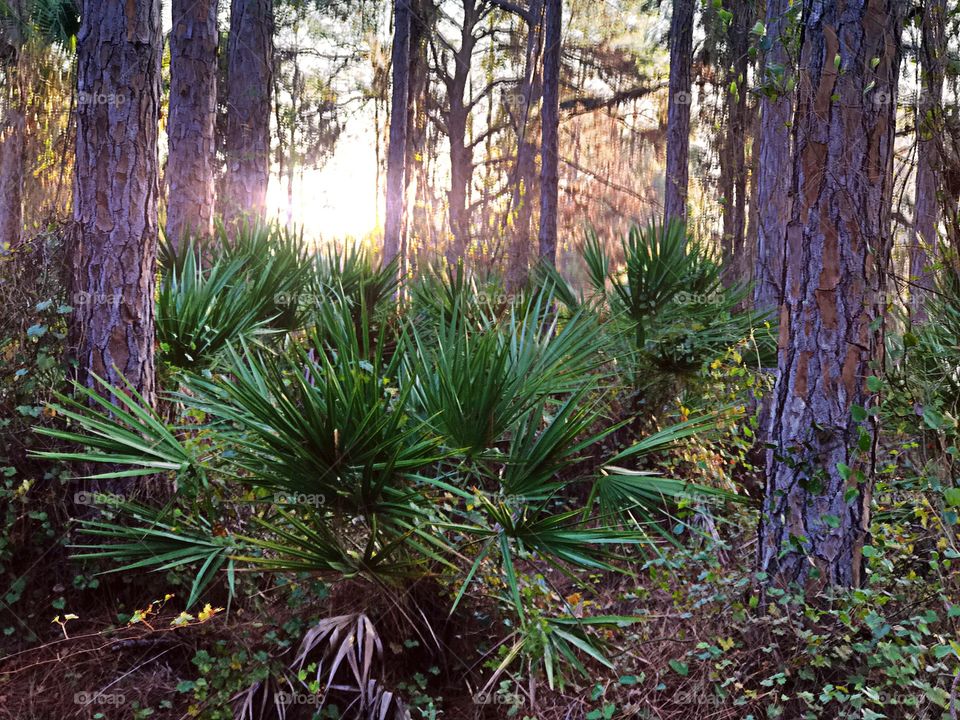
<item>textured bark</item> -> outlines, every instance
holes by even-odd
[[[911,307],[914,320],[925,320],[924,303],[933,285],[933,277],[930,267],[931,261],[937,255],[937,232],[940,202],[938,195],[941,185],[940,171],[941,159],[938,144],[943,133],[942,106],[946,44],[945,34],[946,8],[945,0],[927,0],[923,6],[922,37],[920,58],[921,90],[917,108],[917,147],[916,196],[913,235],[910,252],[911,298]]]
[[[217,0],[172,0],[173,22],[170,37],[170,84],[169,117],[167,128],[169,151],[166,172],[168,191],[166,230],[169,241],[176,245],[185,234],[209,236],[213,231],[215,163],[215,137],[217,49]]]
[[[755,309],[772,313],[779,307],[782,297],[783,265],[785,230],[791,211],[790,179],[791,139],[790,126],[793,119],[793,95],[782,87],[774,97],[764,95],[761,101],[761,123],[758,153],[759,157],[757,184],[757,209],[758,213],[754,300]],[[771,43],[764,59],[764,67],[778,65],[784,68],[783,84],[791,76],[790,59],[784,36],[787,23],[786,13],[790,5],[789,0],[767,0],[766,31]]]
[[[226,167],[221,202],[224,219],[229,224],[245,216],[251,219],[264,218],[266,211],[266,198],[270,166],[270,118],[273,64],[273,0],[232,0],[227,75],[227,112],[225,138]]]
[[[154,400],[154,278],[156,269],[158,176],[157,142],[160,105],[162,34],[160,0],[131,0],[125,3],[86,2],[78,42],[77,74],[78,82],[77,129],[74,198],[74,240],[73,337],[80,381],[90,387],[96,386],[90,372],[122,386],[120,372],[151,404]]]
[[[25,16],[25,0],[9,0],[4,12],[0,7],[0,55],[4,60],[3,73],[7,80],[0,92],[0,254],[20,244],[23,221],[24,149],[26,125],[26,94],[23,79],[23,46],[26,38],[22,20]]]
[[[536,164],[535,159],[536,145],[530,138],[534,107],[540,101],[541,91],[539,72],[539,60],[542,52],[543,10],[544,0],[531,0],[529,7],[524,78],[521,90],[519,107],[511,107],[517,134],[518,146],[510,208],[510,230],[506,277],[506,285],[509,292],[516,292],[526,284],[529,264],[530,235],[533,215]]]
[[[795,582],[813,593],[826,585],[857,586],[861,581],[862,549],[868,529],[873,467],[871,453],[857,450],[862,433],[870,441],[870,427],[854,420],[851,408],[870,405],[864,379],[873,373],[872,363],[882,362],[883,340],[879,316],[892,243],[890,217],[896,100],[903,4],[898,0],[851,0],[843,4],[822,0],[806,0],[804,11],[794,142],[793,189],[795,200],[787,230],[784,299],[781,309],[779,365],[770,425],[773,448],[767,456],[766,492],[759,536],[759,569],[778,587]]]
[[[562,0],[545,0],[544,29],[543,92],[541,120],[542,124],[541,159],[541,197],[539,243],[539,254],[541,261],[550,265],[556,265],[558,234],[559,170],[559,93],[561,62],[562,18]]]
[[[694,0],[674,0],[670,30],[670,59],[665,190],[664,221],[679,220],[685,223],[687,215],[687,200],[689,140],[691,101],[691,70],[693,47]]]
[[[753,3],[749,0],[735,0],[728,5],[733,15],[726,32],[726,126],[720,154],[720,188],[723,199],[722,248],[726,281],[730,283],[737,281],[744,252],[744,238],[746,219],[747,170],[746,165],[746,133],[749,122],[747,100],[748,96],[747,81],[749,62],[749,32],[754,22],[753,13]]]
[[[394,0],[394,33],[392,53],[392,91],[386,188],[386,213],[384,235],[383,260],[390,263],[398,254],[400,249],[404,207],[407,130],[409,116],[408,109],[411,17],[410,0]]]

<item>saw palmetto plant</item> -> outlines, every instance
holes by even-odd
[[[168,350],[183,370],[164,402],[190,410],[191,422],[164,421],[135,394],[107,387],[120,401],[116,407],[84,387],[59,402],[68,428],[44,432],[82,447],[47,455],[104,467],[96,476],[118,482],[161,473],[177,480],[179,500],[162,508],[122,501],[110,505],[111,519],[84,518],[78,557],[115,561],[114,571],[191,571],[189,604],[195,604],[220,576],[233,593],[237,571],[254,568],[363,583],[377,596],[429,578],[449,586],[448,613],[490,605],[510,620],[505,653],[495,665],[490,683],[515,665],[555,686],[588,672],[589,663],[612,664],[604,645],[609,629],[631,623],[630,616],[588,617],[568,606],[556,584],[587,590],[589,573],[630,573],[637,549],[668,540],[677,510],[687,498],[731,500],[731,495],[662,476],[645,460],[713,427],[716,416],[694,419],[629,442],[613,441],[630,418],[616,418],[611,403],[611,336],[620,332],[586,303],[573,304],[549,277],[497,308],[474,296],[479,286],[474,281],[432,278],[434,303],[415,293],[410,311],[392,300],[393,270],[379,271],[361,253],[317,260],[317,289],[326,298],[310,314],[310,328],[268,348],[255,341],[270,316],[232,280],[244,272],[235,247],[203,273],[189,254],[169,278],[193,285],[189,292],[171,281],[161,292]],[[398,708],[396,698],[369,672],[379,641],[367,614],[321,622],[306,641],[327,692],[355,686],[355,702],[370,716],[386,717]],[[255,686],[239,703],[249,718],[265,692],[283,692],[282,683]],[[671,296],[665,280],[648,282],[651,301],[661,309]],[[640,293],[623,285],[614,297],[626,313]],[[561,611],[546,615],[537,596],[559,597]],[[208,325],[210,334],[185,331]],[[354,636],[352,651],[339,645]]]

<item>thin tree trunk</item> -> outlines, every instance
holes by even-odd
[[[78,94],[74,202],[74,243],[73,333],[79,380],[88,387],[96,387],[92,373],[122,387],[121,373],[151,405],[155,400],[154,375],[154,296],[158,223],[157,215],[158,181],[157,137],[160,107],[162,36],[160,0],[131,0],[126,3],[86,2],[78,42]]]
[[[544,50],[543,93],[541,120],[542,125],[541,166],[541,198],[539,244],[539,254],[541,261],[552,266],[556,265],[558,234],[559,170],[559,118],[562,24],[562,0],[546,0],[544,22]]]
[[[521,105],[510,109],[516,114],[517,138],[518,145],[514,180],[509,214],[512,221],[506,273],[506,284],[509,292],[516,292],[526,283],[529,263],[530,235],[533,214],[536,165],[535,161],[536,145],[529,137],[534,107],[539,103],[541,92],[539,74],[539,67],[542,50],[543,12],[544,0],[530,0],[527,34],[524,80],[520,95]]]
[[[852,0],[844,4],[805,0],[797,100],[793,178],[794,204],[786,233],[784,302],[781,309],[779,367],[771,418],[773,450],[768,451],[765,498],[759,533],[758,565],[771,585],[799,584],[812,594],[827,585],[856,586],[862,582],[862,550],[868,531],[873,469],[871,426],[863,421],[863,408],[870,404],[865,380],[883,358],[882,301],[891,250],[892,173],[903,4],[898,0]]]
[[[25,4],[22,0],[12,0],[4,13],[0,7],[0,28],[3,32],[0,43],[7,64],[5,71],[8,80],[0,98],[0,254],[19,245],[23,226],[24,149],[26,125],[26,88],[24,80]]]
[[[720,184],[723,197],[723,232],[722,245],[725,281],[731,284],[738,280],[744,248],[744,238],[746,219],[746,132],[748,124],[747,91],[746,83],[749,66],[749,30],[753,24],[752,3],[747,0],[736,0],[731,5],[733,17],[727,30],[727,51],[728,69],[726,87],[726,130],[720,158],[721,180]]]
[[[941,160],[938,144],[943,131],[942,114],[942,103],[946,46],[945,34],[946,12],[945,0],[927,0],[923,8],[921,54],[920,52],[921,91],[916,120],[917,144],[916,195],[913,235],[910,253],[910,273],[913,284],[910,292],[912,316],[915,321],[923,321],[926,316],[924,305],[934,284],[930,263],[937,254],[939,214],[940,201],[937,196],[941,186],[940,170]]]
[[[412,259],[412,243],[418,238],[424,238],[429,220],[425,194],[424,159],[426,155],[427,105],[429,98],[429,83],[428,44],[435,22],[435,9],[431,0],[414,0],[412,8],[408,87],[408,112],[404,178],[405,194],[405,208],[410,210],[404,217],[402,240],[399,252],[402,262],[399,269],[401,276],[405,275]]]
[[[691,75],[694,9],[694,0],[674,0],[670,30],[670,62],[664,216],[665,223],[674,220],[686,222],[687,210],[688,163],[691,101]]]
[[[168,192],[166,227],[167,238],[175,247],[184,235],[208,236],[212,235],[215,198],[215,137],[217,53],[217,0],[172,0],[173,23],[170,35],[170,87],[168,137],[169,151],[166,173]]]
[[[400,250],[404,208],[406,151],[408,113],[411,16],[410,0],[394,0],[394,35],[392,53],[392,92],[387,170],[386,201],[386,215],[384,233],[383,260],[389,262],[396,258]]]
[[[14,97],[10,99],[0,126],[0,254],[19,245],[23,226],[23,186],[25,114],[20,93],[16,92]]]
[[[224,196],[221,200],[223,219],[229,225],[244,217],[254,220],[265,218],[266,212],[266,197],[270,172],[270,118],[273,64],[273,0],[233,0],[231,8],[230,33],[228,45],[227,114],[225,140],[226,169],[224,180]]]
[[[754,299],[754,305],[757,310],[773,313],[780,305],[782,293],[785,230],[791,211],[790,178],[791,141],[790,129],[793,118],[792,92],[787,90],[786,84],[792,75],[790,55],[784,39],[788,21],[786,14],[790,6],[789,0],[767,0],[766,34],[771,44],[764,59],[766,91],[761,102],[761,124],[759,146],[759,173],[757,179],[757,195],[758,217]],[[783,67],[783,75],[778,79],[767,68]]]
[[[448,195],[450,234],[454,240],[448,249],[448,260],[452,266],[464,258],[468,252],[471,240],[471,222],[468,200],[474,169],[473,147],[467,138],[467,127],[472,107],[467,101],[467,89],[472,70],[473,52],[477,42],[474,32],[479,20],[479,7],[476,0],[467,0],[464,5],[464,17],[460,35],[460,47],[454,53],[454,72],[452,77],[445,77],[449,106],[445,119],[450,147],[451,183]]]

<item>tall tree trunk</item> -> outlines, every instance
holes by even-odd
[[[940,200],[938,196],[941,186],[940,169],[942,162],[938,145],[943,132],[942,105],[946,45],[945,35],[946,0],[927,0],[923,7],[921,52],[920,56],[921,90],[916,119],[917,145],[916,194],[913,235],[910,252],[911,298],[911,309],[914,320],[921,321],[926,317],[924,304],[933,285],[933,276],[929,265],[937,253]]]
[[[225,140],[226,167],[224,181],[224,196],[220,199],[225,222],[231,224],[245,216],[255,220],[266,216],[266,197],[270,172],[270,118],[273,64],[273,0],[233,0],[231,7],[227,78],[227,114]]]
[[[725,280],[731,284],[739,279],[744,248],[744,238],[746,219],[746,189],[747,181],[746,154],[746,132],[748,124],[747,91],[746,83],[749,66],[749,32],[754,20],[752,11],[753,3],[748,0],[735,0],[730,6],[734,15],[727,29],[726,55],[727,67],[725,97],[727,126],[720,156],[721,181],[720,185],[724,200],[722,249]]]
[[[410,0],[394,0],[394,35],[392,53],[392,91],[386,188],[386,215],[384,233],[383,260],[388,263],[398,256],[401,245],[405,190],[406,145],[407,141],[410,53],[411,13]]]
[[[534,198],[536,164],[535,159],[536,145],[530,138],[534,107],[539,103],[541,93],[539,71],[539,63],[542,51],[543,10],[544,0],[531,0],[527,22],[527,36],[524,78],[520,94],[520,103],[510,108],[517,131],[517,155],[509,215],[511,221],[510,236],[506,274],[506,285],[509,292],[516,292],[525,285],[527,279]]]
[[[124,3],[86,1],[78,41],[77,75],[78,79],[77,137],[75,165],[73,266],[75,272],[73,293],[75,350],[80,381],[89,387],[96,387],[91,372],[122,387],[121,373],[149,403],[154,403],[154,297],[157,238],[158,163],[157,144],[160,104],[162,37],[161,0],[130,0]]]
[[[169,152],[166,171],[168,190],[166,229],[168,240],[176,246],[184,235],[210,236],[213,231],[215,192],[214,182],[217,51],[218,38],[217,19],[217,0],[172,0],[172,27],[170,35],[170,88],[168,134]]]
[[[541,120],[542,125],[541,166],[541,198],[539,244],[539,254],[542,262],[555,266],[556,262],[558,235],[559,167],[559,120],[562,24],[562,0],[546,0],[545,7],[544,28],[543,94]]]
[[[767,0],[766,31],[770,44],[764,60],[764,94],[761,101],[761,122],[759,146],[759,165],[757,181],[757,203],[758,217],[754,299],[754,305],[757,310],[773,313],[780,305],[782,293],[785,229],[791,213],[790,174],[785,170],[790,167],[791,151],[790,127],[793,120],[792,91],[787,90],[787,82],[792,75],[790,55],[785,44],[790,0]],[[783,68],[782,76],[773,71],[777,68]]]
[[[675,219],[686,223],[691,96],[691,71],[693,47],[694,0],[674,0],[670,30],[670,61],[664,217],[665,223]]]
[[[425,193],[426,181],[424,163],[426,153],[429,89],[428,43],[434,28],[436,12],[432,0],[413,0],[412,8],[407,106],[408,110],[404,179],[405,193],[405,208],[410,207],[409,217],[405,216],[402,240],[399,252],[403,262],[400,268],[401,275],[405,274],[412,257],[412,241],[427,235],[427,225],[430,221]]]
[[[795,582],[814,593],[826,585],[857,586],[862,580],[862,550],[868,529],[873,467],[871,432],[862,415],[869,402],[865,380],[883,356],[882,320],[879,316],[891,250],[892,173],[903,4],[898,0],[850,0],[845,3],[805,0],[797,102],[793,180],[794,204],[788,226],[784,297],[781,311],[779,367],[771,418],[773,449],[768,452],[765,501],[760,525],[758,563],[772,585],[783,586]]]
[[[472,69],[473,52],[477,42],[475,30],[480,18],[480,6],[477,0],[467,0],[464,4],[464,17],[460,35],[460,46],[454,53],[454,75],[444,77],[448,96],[449,108],[445,118],[450,149],[451,184],[448,196],[450,232],[454,240],[448,250],[448,260],[452,265],[464,258],[469,249],[471,238],[471,219],[468,203],[474,168],[473,145],[467,140],[467,128],[473,104],[467,102],[467,91]]]
[[[5,12],[0,7],[0,28],[2,32],[0,39],[0,49],[5,59],[4,72],[8,80],[0,96],[0,254],[20,244],[23,222],[24,144],[25,140],[27,95],[24,79],[24,65],[23,48],[26,38],[26,19],[25,2],[21,0],[10,0]]]

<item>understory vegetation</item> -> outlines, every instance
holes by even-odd
[[[892,313],[886,365],[870,382],[875,402],[860,411],[882,426],[863,587],[814,593],[766,587],[753,571],[764,446],[760,420],[776,360],[771,318],[742,309],[749,288],[726,284],[716,260],[676,224],[634,228],[620,241],[588,234],[581,248],[589,282],[573,288],[552,268],[540,269],[518,293],[507,293],[500,278],[439,265],[404,281],[361,246],[313,253],[298,236],[274,226],[248,226],[233,238],[167,248],[155,304],[162,386],[155,410],[130,386],[74,385],[60,359],[73,305],[98,299],[61,295],[53,230],[0,260],[26,268],[16,304],[30,313],[4,317],[0,332],[3,463],[0,627],[11,652],[0,669],[2,694],[29,693],[32,701],[14,717],[372,718],[946,718],[957,709],[957,526],[960,491],[953,484],[960,397],[960,279],[944,280],[921,328]]]

